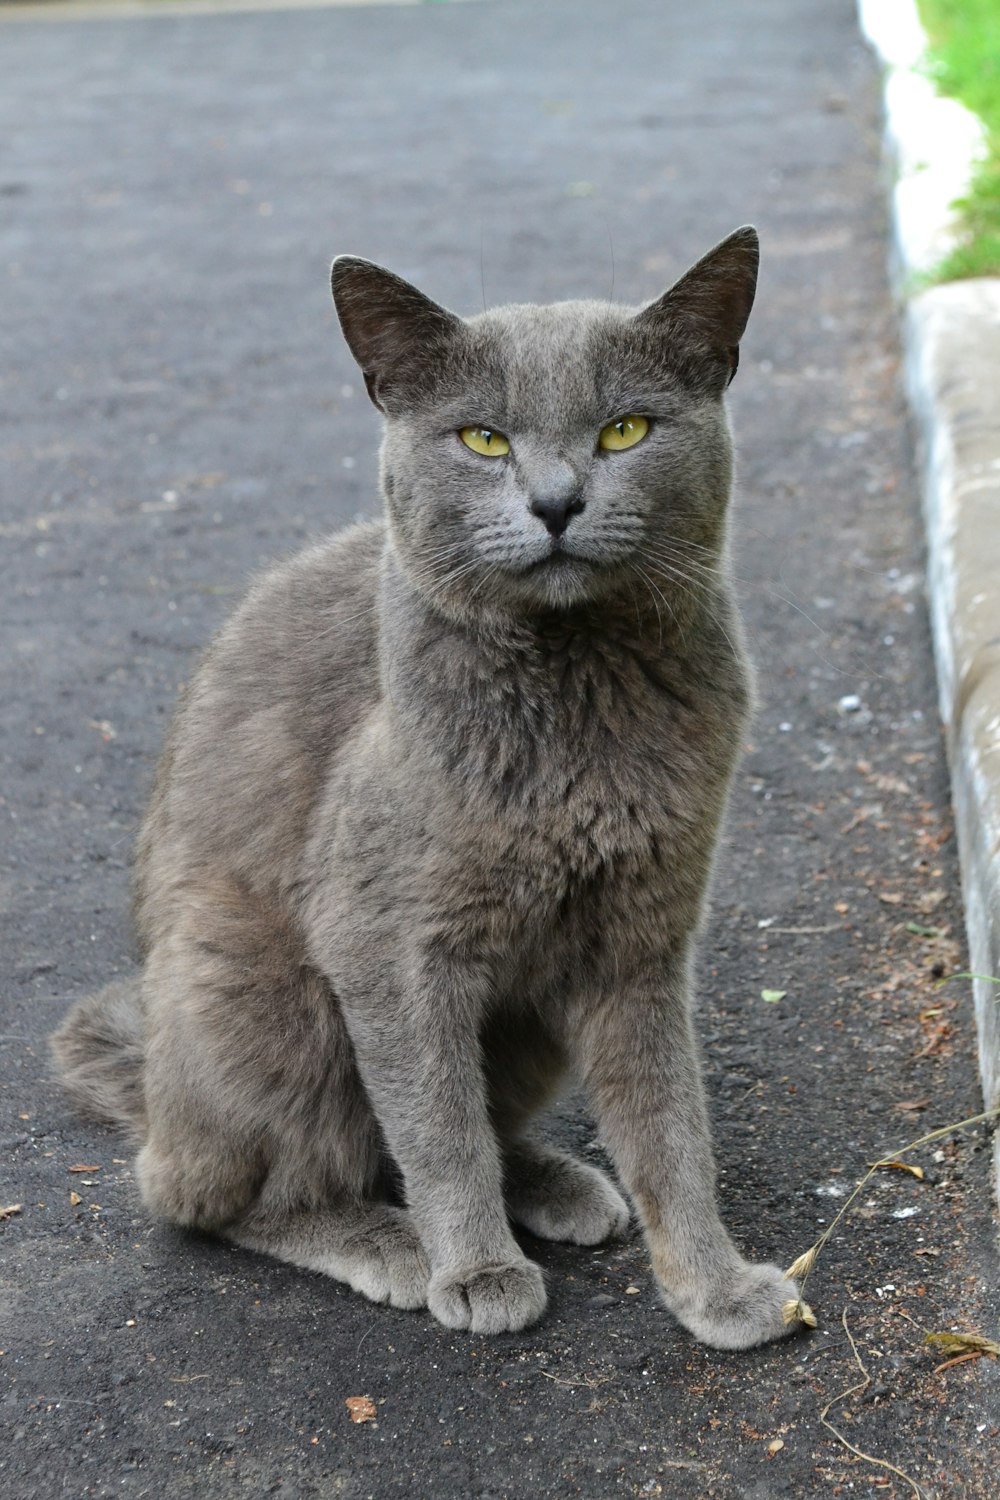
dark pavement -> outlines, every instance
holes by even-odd
[[[129,968],[128,869],[132,839],[177,688],[253,569],[373,506],[377,421],[336,329],[326,286],[329,257],[343,250],[381,260],[460,312],[491,302],[591,295],[645,299],[738,223],[760,227],[764,268],[732,401],[741,457],[735,552],[760,676],[759,718],[739,777],[702,965],[702,1016],[726,1219],[747,1251],[788,1262],[811,1244],[870,1160],[980,1108],[968,987],[934,981],[964,967],[961,905],[923,597],[918,501],[897,381],[896,319],[887,294],[876,69],[858,39],[851,0],[625,0],[471,4],[0,26],[0,613],[0,994],[4,1007],[0,1125],[0,1219],[0,1491],[11,1500],[72,1496],[474,1497],[478,1500],[912,1495],[903,1479],[857,1459],[820,1423],[823,1409],[855,1447],[892,1461],[933,1497],[995,1497],[1000,1450],[1000,1361],[971,1360],[942,1371],[921,1330],[959,1328],[997,1336],[1000,1290],[982,1133],[973,1131],[918,1154],[927,1180],[888,1170],[874,1178],[820,1260],[807,1290],[821,1327],[808,1338],[741,1356],[697,1347],[659,1307],[640,1238],[594,1251],[532,1245],[550,1280],[550,1310],[537,1328],[488,1342],[368,1304],[336,1284],[151,1223],[138,1201],[124,1143],[75,1119],[52,1082],[44,1039],[73,999]],[[553,1132],[596,1158],[591,1126],[568,1104]],[[352,1425],[344,1399],[364,1394],[377,1403],[377,1424]],[[871,1384],[841,1400],[862,1379],[840,1322],[845,1311]]]

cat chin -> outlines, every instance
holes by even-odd
[[[509,621],[544,613],[557,612],[596,602],[607,593],[607,584],[595,567],[579,560],[564,559],[555,567],[548,564],[508,571],[492,580],[492,587],[472,587],[448,598],[432,596],[427,600],[456,620],[490,619]]]
[[[562,552],[545,557],[517,571],[514,580],[518,597],[546,609],[570,607],[599,597],[603,591],[600,581],[600,571],[590,560]]]

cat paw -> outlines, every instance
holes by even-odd
[[[506,1195],[508,1212],[513,1220],[540,1238],[587,1246],[596,1244],[624,1232],[630,1220],[630,1210],[621,1195],[606,1176],[596,1168],[565,1155],[552,1153],[528,1162],[522,1154],[510,1171]]]
[[[727,1350],[742,1350],[787,1337],[801,1327],[797,1319],[786,1323],[784,1311],[787,1302],[799,1300],[799,1287],[775,1265],[743,1263],[725,1282],[702,1294],[694,1302],[674,1300],[665,1292],[667,1305],[682,1324],[700,1341],[712,1347]]]
[[[439,1321],[450,1328],[490,1334],[521,1330],[538,1319],[547,1304],[542,1272],[538,1266],[527,1260],[517,1262],[445,1271],[432,1278],[428,1296],[429,1309]]]
[[[422,1243],[412,1223],[404,1212],[386,1208],[377,1222],[370,1223],[360,1232],[346,1239],[330,1271],[370,1300],[403,1309],[417,1309],[427,1305],[430,1269]]]

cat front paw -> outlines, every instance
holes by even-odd
[[[432,1277],[428,1295],[428,1305],[435,1318],[450,1328],[489,1334],[520,1330],[539,1319],[547,1303],[542,1272],[537,1265],[527,1259],[503,1264],[444,1270]]]
[[[789,1278],[775,1265],[743,1262],[739,1269],[694,1298],[674,1299],[665,1290],[664,1295],[667,1306],[696,1339],[712,1347],[727,1350],[742,1350],[787,1337],[802,1328],[797,1319],[785,1321],[786,1304],[800,1300],[798,1284]]]

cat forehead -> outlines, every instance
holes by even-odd
[[[634,311],[603,302],[579,300],[540,305],[519,304],[495,308],[466,320],[466,372],[502,386],[507,409],[525,409],[525,415],[544,393],[547,408],[564,407],[568,413],[599,404],[604,388],[641,354],[643,340],[632,332]]]
[[[506,351],[511,360],[531,364],[562,363],[568,358],[592,358],[595,342],[613,329],[625,333],[635,312],[594,300],[573,300],[547,304],[514,304],[497,307],[467,319],[466,325],[472,336],[473,347]]]

